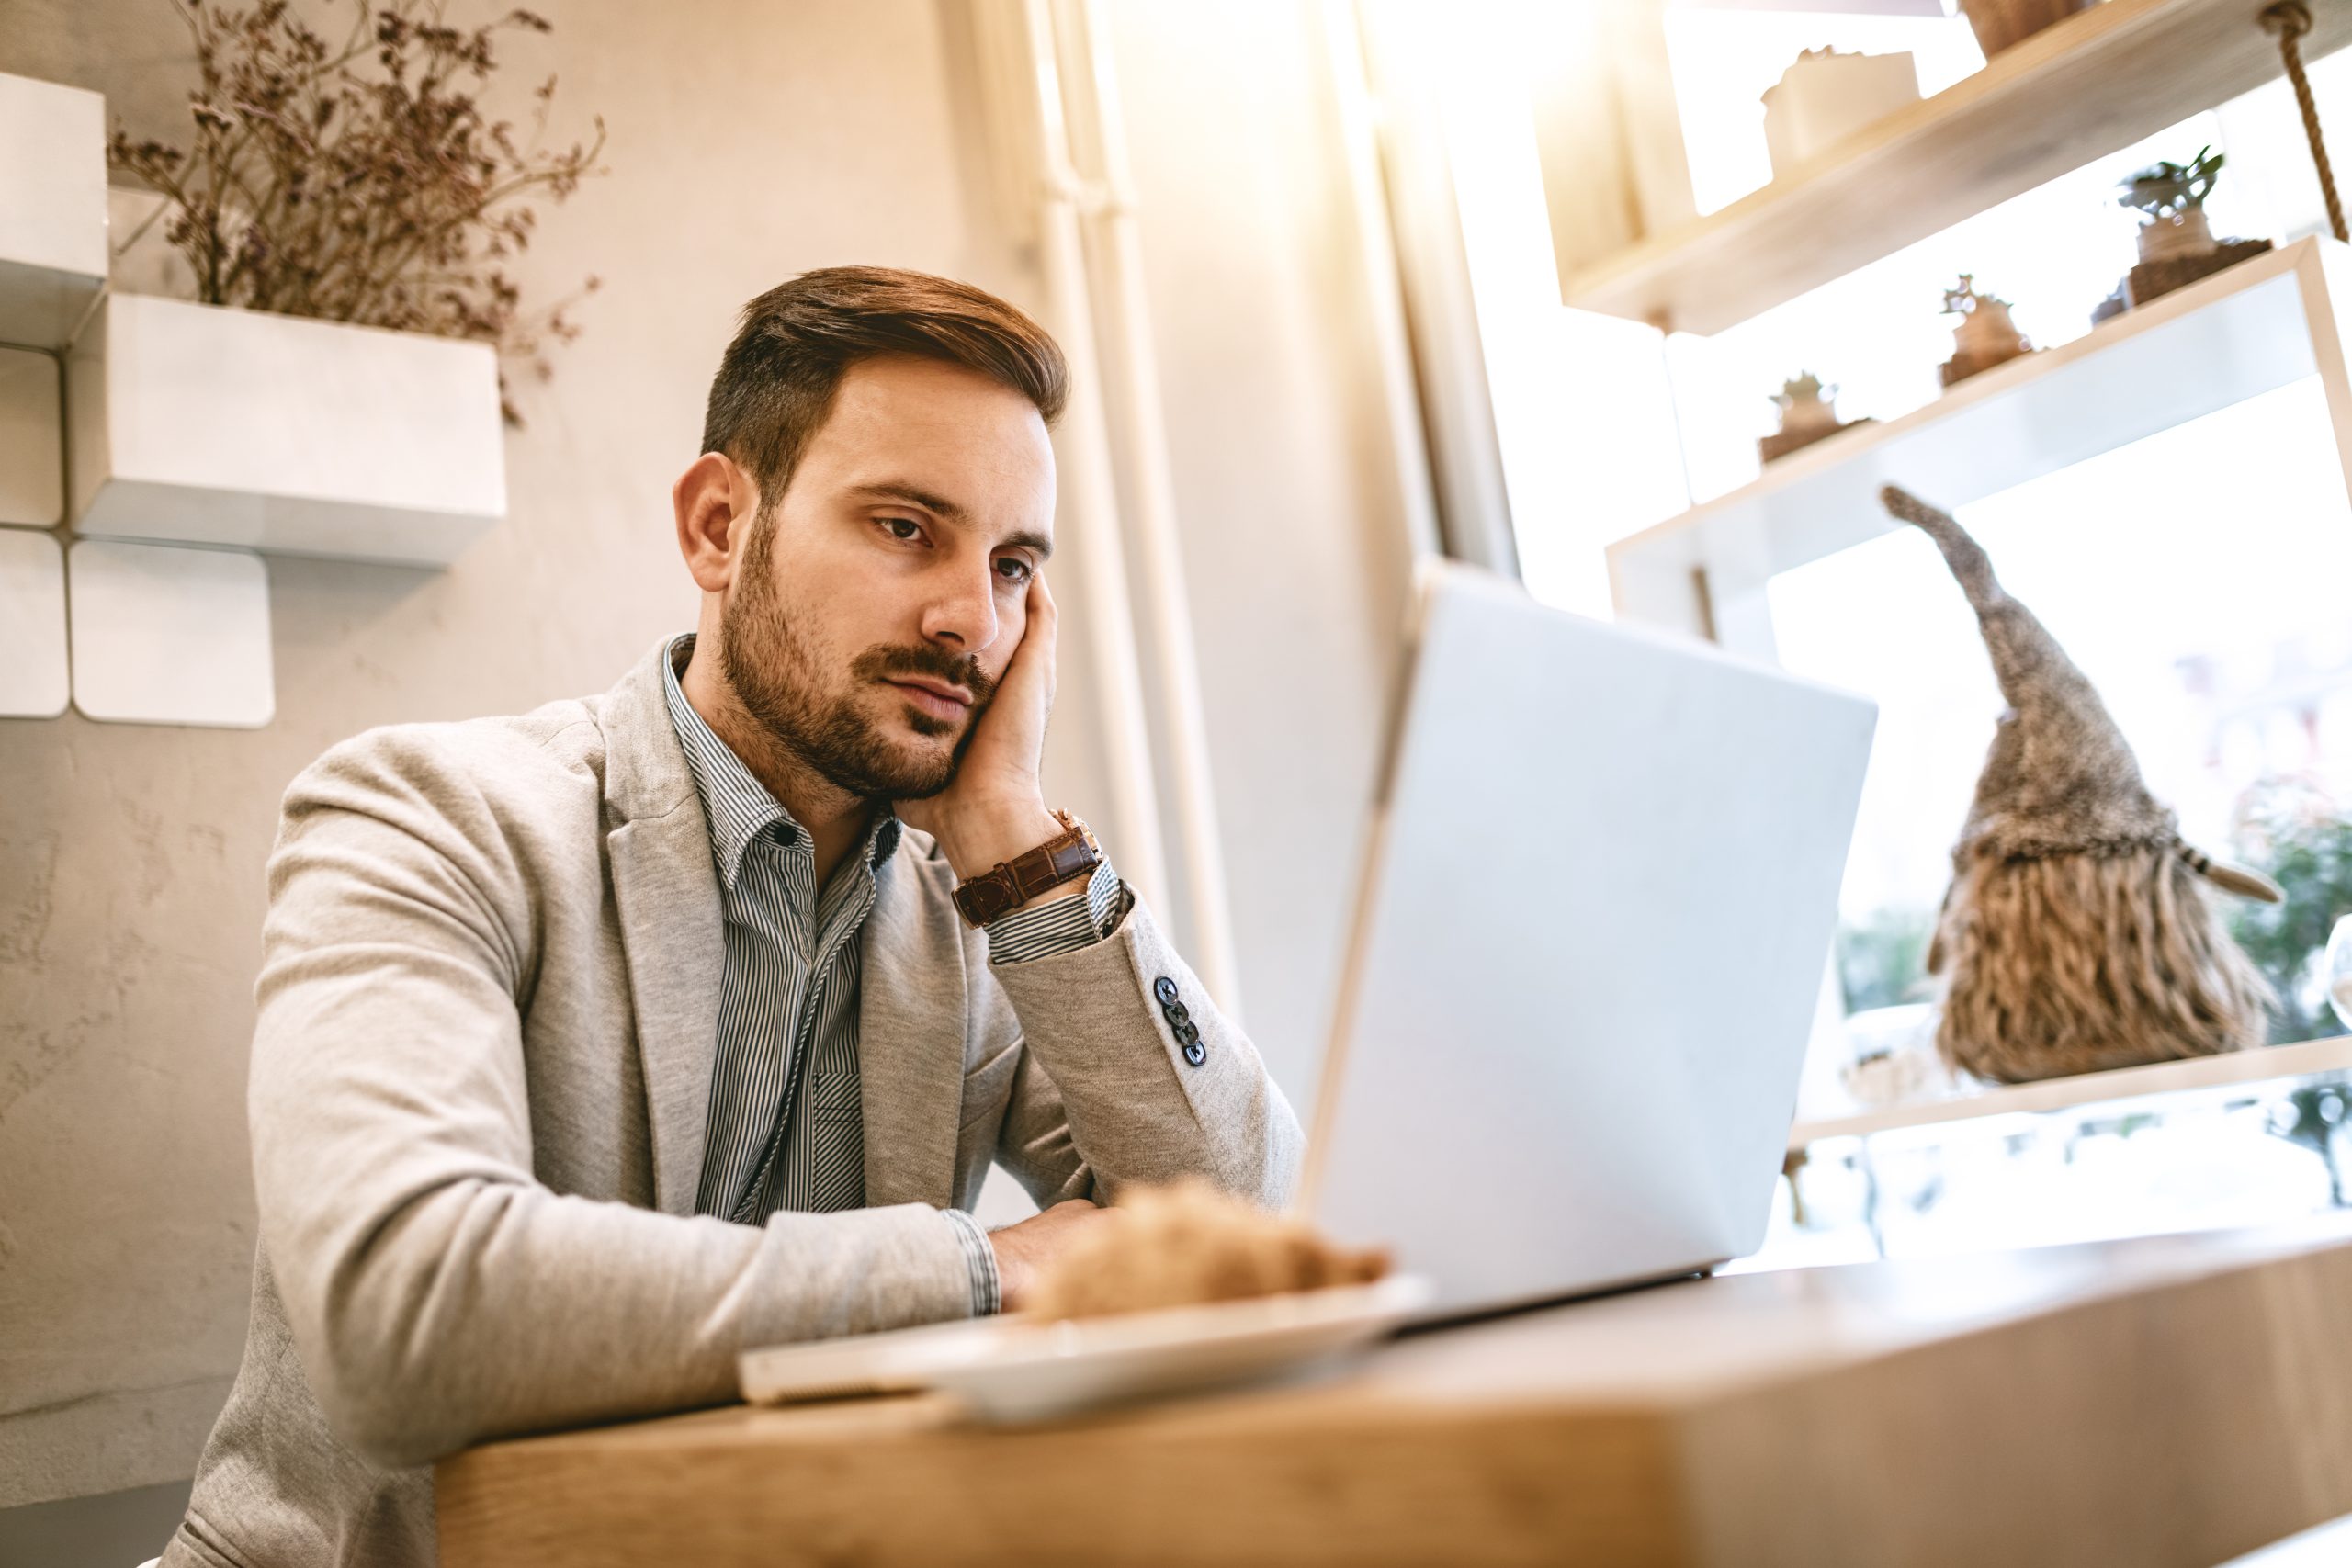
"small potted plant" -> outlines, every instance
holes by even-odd
[[[1944,313],[1959,315],[1953,357],[1940,367],[1941,383],[1947,388],[2007,361],[2037,352],[2013,321],[2010,302],[1974,289],[1973,275],[1962,274],[1956,287],[1944,292]]]
[[[1758,441],[1761,460],[1766,464],[1852,426],[1871,423],[1867,419],[1849,422],[1839,421],[1833,403],[1838,389],[1824,385],[1813,372],[1804,371],[1783,383],[1782,390],[1769,400],[1780,410],[1780,429]]]
[[[2268,240],[2215,240],[2204,209],[2226,158],[2207,146],[2187,164],[2161,162],[2135,173],[2121,186],[2118,203],[2143,215],[2138,233],[2139,258],[2120,290],[2126,308],[2139,305],[2273,247]]]
[[[444,0],[325,0],[299,13],[285,0],[232,9],[217,0],[172,0],[191,32],[197,65],[187,147],[113,135],[108,161],[163,197],[155,218],[193,278],[193,300],[110,293],[67,359],[74,518],[83,532],[424,563],[447,562],[505,509],[500,415],[514,416],[503,367],[547,373],[547,346],[575,334],[563,305],[530,311],[507,268],[535,231],[534,197],[562,201],[594,170],[604,134],[553,151],[542,145],[555,85],[551,76],[532,93],[530,124],[521,129],[486,110],[503,34],[548,32],[549,23],[524,10],[470,28],[446,20]],[[308,25],[321,16],[341,21],[330,35]]]

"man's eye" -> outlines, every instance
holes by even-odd
[[[1026,582],[1034,572],[1034,566],[1023,558],[1007,557],[999,558],[997,565],[1005,581],[1015,582]],[[1008,572],[1002,570],[1007,568],[1012,569]]]
[[[902,541],[910,541],[921,536],[921,526],[911,519],[901,517],[887,517],[880,520],[884,527],[891,532],[895,537]]]

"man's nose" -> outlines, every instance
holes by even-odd
[[[943,566],[934,575],[931,595],[923,610],[922,632],[927,641],[954,645],[959,652],[979,656],[993,644],[1001,628],[990,577],[994,566],[984,559],[976,570],[967,565]]]

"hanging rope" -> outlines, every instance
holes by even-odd
[[[2283,63],[2298,101],[2332,229],[2336,240],[2352,242],[2325,149],[2314,97],[2301,57],[2300,39],[2312,28],[2312,18],[2304,0],[2282,0],[2261,14],[2264,28],[2278,35]]]

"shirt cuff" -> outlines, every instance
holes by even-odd
[[[976,1218],[964,1211],[950,1209],[942,1212],[957,1232],[970,1273],[972,1315],[978,1317],[997,1314],[1001,1310],[1001,1284],[992,1247]]]
[[[984,926],[992,965],[1028,962],[1082,949],[1108,936],[1124,919],[1133,897],[1106,860],[1091,874],[1084,897],[1065,897],[1043,904],[1032,904],[998,917]]]

